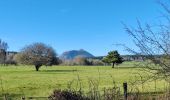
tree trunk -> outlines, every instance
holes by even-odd
[[[35,65],[36,71],[39,71],[39,68],[42,66],[40,65]]]
[[[112,68],[114,68],[115,62],[112,63]]]

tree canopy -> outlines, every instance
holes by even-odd
[[[115,64],[119,64],[123,62],[122,58],[118,52],[119,51],[110,51],[106,57],[104,57],[102,61],[106,63],[112,63],[112,67],[113,69]]]
[[[53,62],[55,59],[56,61],[56,57],[57,55],[54,49],[51,47],[45,44],[41,43],[33,43],[33,44],[26,46],[25,46],[17,56],[18,61],[23,64],[30,64],[35,65],[36,71],[40,70],[39,69],[42,65],[46,65]]]

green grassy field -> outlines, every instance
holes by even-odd
[[[118,86],[122,87],[123,82],[127,82],[129,83],[135,80],[140,80],[140,77],[136,74],[134,73],[141,73],[142,76],[146,76],[148,75],[141,72],[140,72],[141,68],[133,68],[133,63],[127,62],[126,62],[122,64],[113,69],[109,66],[60,66],[44,67],[46,66],[41,67],[39,72],[35,72],[34,66],[0,66],[0,79],[2,84],[0,84],[0,95],[2,95],[2,93],[9,93],[10,96],[15,97],[23,95],[23,94],[28,97],[33,96],[42,96],[40,97],[48,96],[51,94],[54,89],[66,89],[69,83],[72,82],[72,83],[71,87],[76,90],[80,89],[79,88],[79,83],[81,83],[81,86],[84,91],[88,91],[89,87],[89,81],[91,80],[94,82],[99,83],[99,90],[102,90],[105,86],[106,88],[114,86],[113,81],[115,81],[117,85]],[[151,82],[143,85],[146,88],[140,91],[144,92],[150,92],[155,91],[155,82]],[[160,91],[165,89],[166,85],[164,81],[156,81],[156,91]],[[139,88],[143,87],[140,84]]]

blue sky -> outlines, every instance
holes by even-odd
[[[118,50],[122,54],[128,54],[123,48],[112,45],[118,43],[123,43],[133,48],[135,48],[131,38],[125,31],[121,23],[122,21],[128,25],[132,26],[136,26],[136,18],[140,19],[143,22],[153,23],[157,20],[160,14],[160,6],[156,2],[156,0],[0,0],[0,38],[5,41],[9,44],[9,50],[14,51],[19,51],[23,47],[34,42],[42,42],[51,45],[55,49],[58,54],[68,50],[80,49],[84,49],[96,56],[106,55],[108,51],[114,50]]]

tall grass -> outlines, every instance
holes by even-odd
[[[133,67],[133,63],[124,63],[120,66],[116,66],[115,69],[112,69],[111,66],[59,66],[47,67],[43,66],[40,70],[40,72],[35,72],[34,70],[34,66],[10,66],[0,67],[0,76],[1,76],[4,93],[8,93],[8,97],[14,98],[29,97],[47,97],[51,94],[54,89],[63,91],[64,90],[69,90],[73,91],[78,92],[86,96],[94,99],[103,98],[110,98],[119,97],[123,95],[122,83],[125,81],[128,83],[128,89],[129,93],[137,93],[141,94],[148,93],[152,94],[154,92],[159,93],[160,91],[163,92],[166,88],[168,91],[168,83],[162,80],[157,80],[155,86],[155,81],[148,81],[142,84],[141,80],[145,80],[148,75],[143,73],[144,72],[140,72],[140,68],[137,68]],[[140,75],[135,75],[134,72],[136,72],[140,73],[144,77],[140,78]],[[4,96],[1,88],[0,91],[0,96]],[[114,95],[112,94],[117,94],[115,93],[119,93],[118,95]],[[156,90],[155,88],[156,85]],[[106,94],[111,94],[109,95]]]
[[[81,91],[81,89],[78,90],[80,91],[77,91],[73,89],[69,88],[69,89],[62,90],[58,89],[54,90],[53,95],[52,93],[49,97],[49,100],[124,100],[124,94],[122,94],[122,90],[119,88],[122,88],[115,85],[114,83],[112,88],[103,88],[103,90],[98,90],[98,85],[99,83],[92,82],[92,80],[90,80],[89,83],[89,88],[88,92]],[[127,100],[169,100],[170,98],[170,91],[169,93],[170,87],[167,87],[165,91],[160,92],[154,91],[156,92],[145,92],[145,93],[138,88],[138,85],[134,84],[133,83],[133,87],[137,87],[135,89],[137,90],[133,91],[128,91],[128,93]],[[148,88],[144,86],[143,88]],[[130,85],[132,85],[131,83]],[[81,86],[80,88],[82,88]]]

